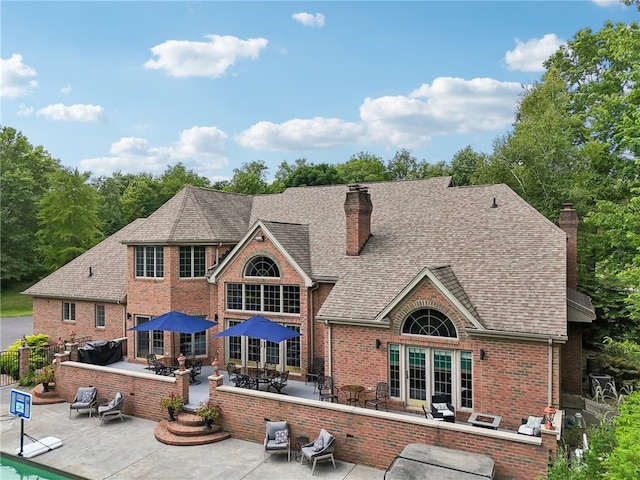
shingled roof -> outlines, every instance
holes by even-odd
[[[24,291],[23,294],[40,297],[74,299],[91,301],[114,302],[125,302],[127,293],[127,247],[120,242],[143,224],[144,219],[138,219],[128,225]]]
[[[290,188],[281,194],[250,196],[233,194],[188,186],[146,219],[138,220],[26,291],[30,295],[122,300],[126,294],[126,244],[212,244],[220,242],[236,243],[260,220],[311,279],[336,281],[318,316],[373,321],[424,268],[431,267],[433,273],[486,329],[536,334],[566,335],[567,307],[566,271],[566,237],[563,231],[546,219],[505,185],[452,187],[450,177],[406,181],[366,183],[372,200],[371,235],[359,256],[346,256],[344,202],[348,187],[344,185]],[[110,283],[99,289],[90,287],[105,272],[98,268],[97,259],[106,255],[110,255]],[[93,266],[94,278],[87,282],[88,266]]]

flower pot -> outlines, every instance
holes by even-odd
[[[42,382],[43,388],[43,392],[47,392],[51,391],[49,389],[49,382]]]
[[[169,417],[168,416],[168,421],[171,422],[175,421],[175,415],[174,417],[175,411],[174,407],[169,407],[167,408]]]
[[[205,419],[204,421],[205,423],[203,429],[204,431],[208,431],[212,430],[213,420],[214,419]]]

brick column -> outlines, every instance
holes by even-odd
[[[75,361],[77,362],[79,358],[78,351],[78,343],[67,343],[66,345],[66,349],[69,353],[70,360]]]
[[[19,378],[21,378],[29,373],[29,361],[30,347],[26,346],[22,347],[22,346],[18,348],[18,356],[19,354],[18,362],[19,362],[18,366],[18,370]]]
[[[177,381],[177,388],[179,393],[184,400],[184,404],[189,403],[189,388],[190,374],[190,370],[175,370],[174,374]]]

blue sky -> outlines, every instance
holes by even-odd
[[[1,124],[21,131],[34,146],[41,145],[66,166],[101,175],[146,172],[158,174],[178,162],[213,181],[230,178],[241,164],[261,159],[269,168],[270,180],[281,162],[305,158],[312,163],[343,163],[362,150],[388,160],[401,148],[409,149],[418,160],[449,162],[454,154],[469,145],[478,152],[491,153],[493,140],[510,130],[522,86],[539,80],[543,72],[542,62],[583,27],[600,30],[606,21],[639,21],[638,9],[610,0],[538,1],[309,2],[123,1],[1,1]]]

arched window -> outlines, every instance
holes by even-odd
[[[278,267],[272,259],[264,256],[256,256],[249,261],[246,266],[244,275],[247,277],[278,277],[280,276]]]
[[[437,310],[431,309],[420,309],[410,314],[403,324],[402,333],[407,334],[435,336],[453,338],[457,338],[457,333],[455,327],[450,319],[443,313]]]

